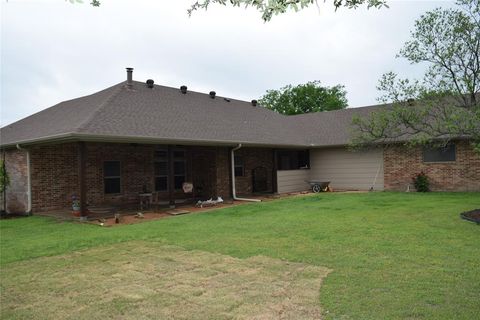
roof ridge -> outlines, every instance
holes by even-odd
[[[78,132],[85,128],[85,127],[91,120],[95,118],[95,117],[104,106],[109,102],[120,92],[123,87],[123,85],[121,85],[125,82],[120,82],[122,83],[117,84],[118,87],[114,89],[110,95],[104,99],[104,101],[98,105],[95,111],[81,123],[80,124],[74,131]]]

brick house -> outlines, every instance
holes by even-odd
[[[179,89],[155,85],[150,81],[143,83],[132,80],[132,69],[128,68],[126,81],[91,95],[63,102],[2,128],[0,132],[2,153],[11,182],[6,192],[7,212],[39,212],[70,207],[72,194],[79,195],[84,207],[104,204],[123,206],[138,204],[140,193],[155,191],[166,204],[175,205],[193,196],[183,193],[183,182],[192,182],[197,198],[223,197],[228,198],[246,196],[256,193],[281,193],[308,190],[308,180],[330,181],[333,189],[354,190],[406,190],[415,174],[424,171],[430,177],[433,191],[480,191],[480,159],[466,140],[454,141],[447,150],[407,149],[402,147],[378,148],[366,151],[352,152],[347,149],[352,115],[367,115],[381,106],[374,106],[292,116],[284,116],[258,106],[255,100],[247,102],[217,96],[213,91],[208,94],[189,91],[184,85]]]

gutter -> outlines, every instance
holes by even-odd
[[[253,147],[298,148],[308,148],[309,146],[301,144],[279,144],[263,142],[254,142],[225,140],[205,139],[195,139],[195,140],[183,138],[162,138],[143,136],[124,136],[101,134],[94,134],[69,132],[69,133],[52,135],[39,138],[21,140],[3,144],[0,141],[0,147],[5,148],[9,148],[14,147],[18,144],[25,145],[29,145],[45,143],[55,143],[79,141],[94,142],[132,143],[159,144],[173,144],[219,146],[229,146],[238,145],[239,143]]]
[[[31,186],[31,170],[30,153],[29,149],[22,148],[19,144],[15,144],[17,149],[22,151],[26,151],[27,159],[27,208],[26,213],[31,216],[32,205]]]
[[[234,152],[238,150],[242,147],[242,144],[238,144],[238,146],[234,148],[231,149],[231,170],[232,190],[232,195],[234,200],[241,201],[260,202],[262,201],[260,199],[256,199],[242,198],[236,196],[235,177],[235,169]]]

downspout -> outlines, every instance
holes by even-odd
[[[17,149],[20,150],[26,151],[27,159],[27,207],[26,214],[31,215],[32,206],[31,187],[31,172],[30,155],[30,151],[27,149],[23,148],[18,144],[16,144]]]
[[[234,158],[235,160],[234,152],[242,147],[242,144],[238,144],[238,146],[234,148],[231,149],[231,172],[232,188],[232,192],[233,200],[241,201],[260,202],[262,201],[260,199],[256,199],[242,198],[236,196],[235,177],[235,163]]]

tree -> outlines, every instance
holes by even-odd
[[[318,5],[317,0],[238,0],[201,0],[194,3],[188,11],[189,16],[195,11],[199,9],[208,9],[210,4],[216,4],[225,5],[229,4],[235,7],[239,7],[241,6],[254,8],[262,13],[262,18],[265,22],[270,21],[274,14],[275,15],[282,14],[290,10],[298,11],[314,4]],[[376,8],[387,7],[386,0],[333,0],[334,6],[336,9],[343,7],[354,9],[361,5],[366,4],[368,8],[374,7]]]
[[[317,0],[235,0],[202,0],[200,1],[195,1],[187,11],[190,17],[194,11],[201,9],[208,9],[210,4],[231,5],[235,7],[252,7],[261,12],[262,14],[262,19],[266,22],[271,20],[272,16],[284,13],[290,10],[298,11],[317,3]],[[351,9],[355,9],[361,5],[366,4],[368,8],[375,7],[375,8],[388,7],[385,0],[333,0],[334,6],[337,9],[341,7],[345,7]],[[99,7],[101,3],[99,0],[92,0],[91,5]],[[72,3],[79,2],[83,2],[83,0],[68,0]]]
[[[289,115],[343,109],[347,107],[348,103],[344,86],[338,85],[331,87],[322,87],[320,81],[313,81],[305,84],[301,84],[296,86],[288,85],[278,90],[268,90],[265,95],[258,100],[262,106],[282,114]]]
[[[413,63],[428,63],[429,67],[422,80],[400,79],[397,74],[390,72],[383,75],[377,88],[384,93],[379,100],[383,102],[393,102],[388,106],[363,118],[359,117],[353,118],[354,132],[352,138],[352,145],[357,147],[380,143],[387,144],[399,143],[409,146],[432,144],[433,145],[445,145],[453,138],[470,137],[474,147],[480,154],[480,0],[458,0],[456,8],[450,9],[438,8],[424,14],[416,22],[409,41],[402,48],[399,55]]]

